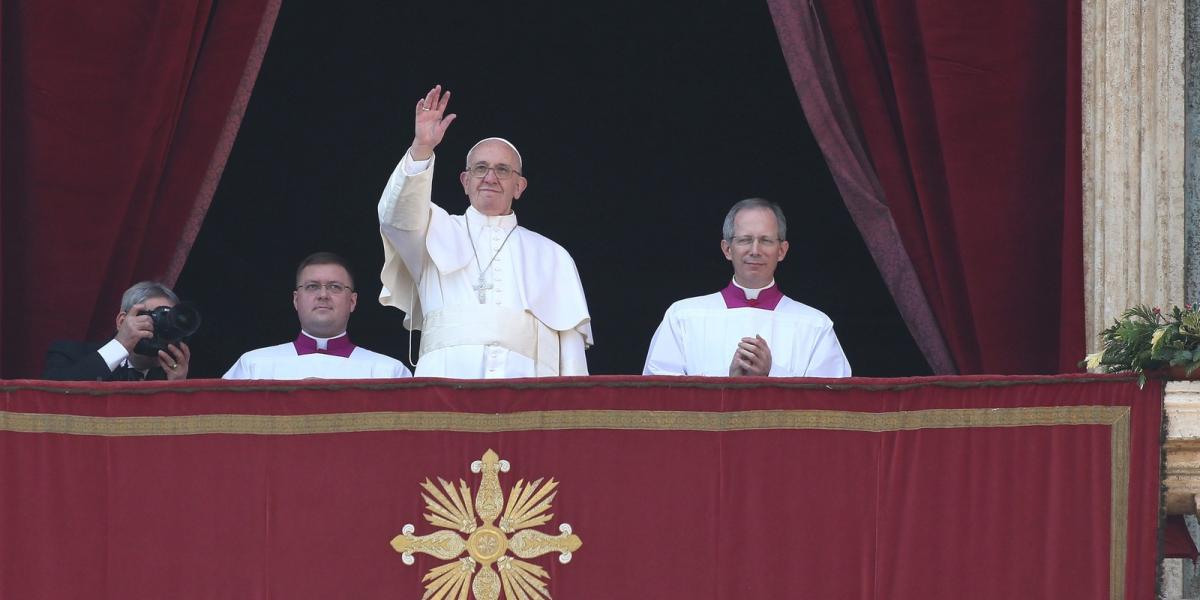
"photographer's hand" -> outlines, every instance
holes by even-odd
[[[163,368],[166,373],[168,381],[187,379],[188,370],[190,359],[190,350],[187,344],[181,341],[177,344],[169,344],[166,351],[159,350],[158,355],[159,365]]]
[[[126,313],[119,313],[117,320],[117,332],[115,338],[131,355],[134,348],[139,340],[153,337],[154,333],[151,316],[139,314],[145,309],[145,304],[136,304]]]

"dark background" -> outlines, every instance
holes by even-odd
[[[505,136],[521,149],[530,186],[514,207],[521,224],[556,240],[574,256],[587,294],[597,345],[587,353],[592,374],[640,374],[650,337],[671,301],[720,290],[733,273],[719,248],[721,222],[731,203],[758,195],[781,203],[789,218],[790,252],[775,275],[785,294],[828,313],[857,376],[928,375],[929,369],[909,335],[836,190],[795,95],[765,2],[710,0],[685,4],[618,1],[603,3],[500,2],[494,3],[349,3],[332,10],[326,3],[284,2],[229,164],[176,289],[182,297],[200,304],[206,324],[193,341],[193,377],[219,377],[244,351],[293,339],[299,327],[291,303],[295,263],[314,250],[336,251],[351,260],[360,294],[349,331],[357,344],[409,361],[402,312],[377,304],[382,254],[374,206],[391,171],[412,139],[412,105],[436,82],[453,92],[449,111],[459,114],[440,149],[433,198],[454,214],[468,206],[456,176],[468,148],[482,136]]]

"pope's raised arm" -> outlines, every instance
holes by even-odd
[[[455,114],[445,114],[450,97],[450,91],[443,92],[438,84],[416,103],[414,110],[414,136],[412,144],[390,178],[378,205],[378,214],[385,245],[391,250],[388,254],[390,264],[384,268],[405,269],[415,280],[419,278],[426,255],[425,244],[430,218],[430,204],[432,176],[431,169],[435,149],[441,142],[449,125],[456,118]],[[395,264],[396,258],[404,264]]]

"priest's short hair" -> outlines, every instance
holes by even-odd
[[[756,197],[744,199],[734,204],[728,212],[723,224],[722,234],[725,241],[732,241],[734,233],[734,223],[736,215],[740,210],[761,208],[771,210],[775,215],[778,226],[778,240],[786,240],[786,219],[781,208],[777,203],[761,198]]]

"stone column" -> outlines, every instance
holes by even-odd
[[[1184,209],[1184,0],[1157,0],[1153,2],[1129,2],[1125,0],[1083,0],[1082,69],[1083,109],[1083,189],[1085,308],[1089,352],[1097,350],[1097,334],[1127,307],[1140,303],[1159,306],[1184,303],[1185,240]]]
[[[1186,229],[1186,263],[1185,284],[1186,302],[1200,302],[1200,0],[1185,0],[1184,69],[1185,103],[1185,153],[1184,186]]]

